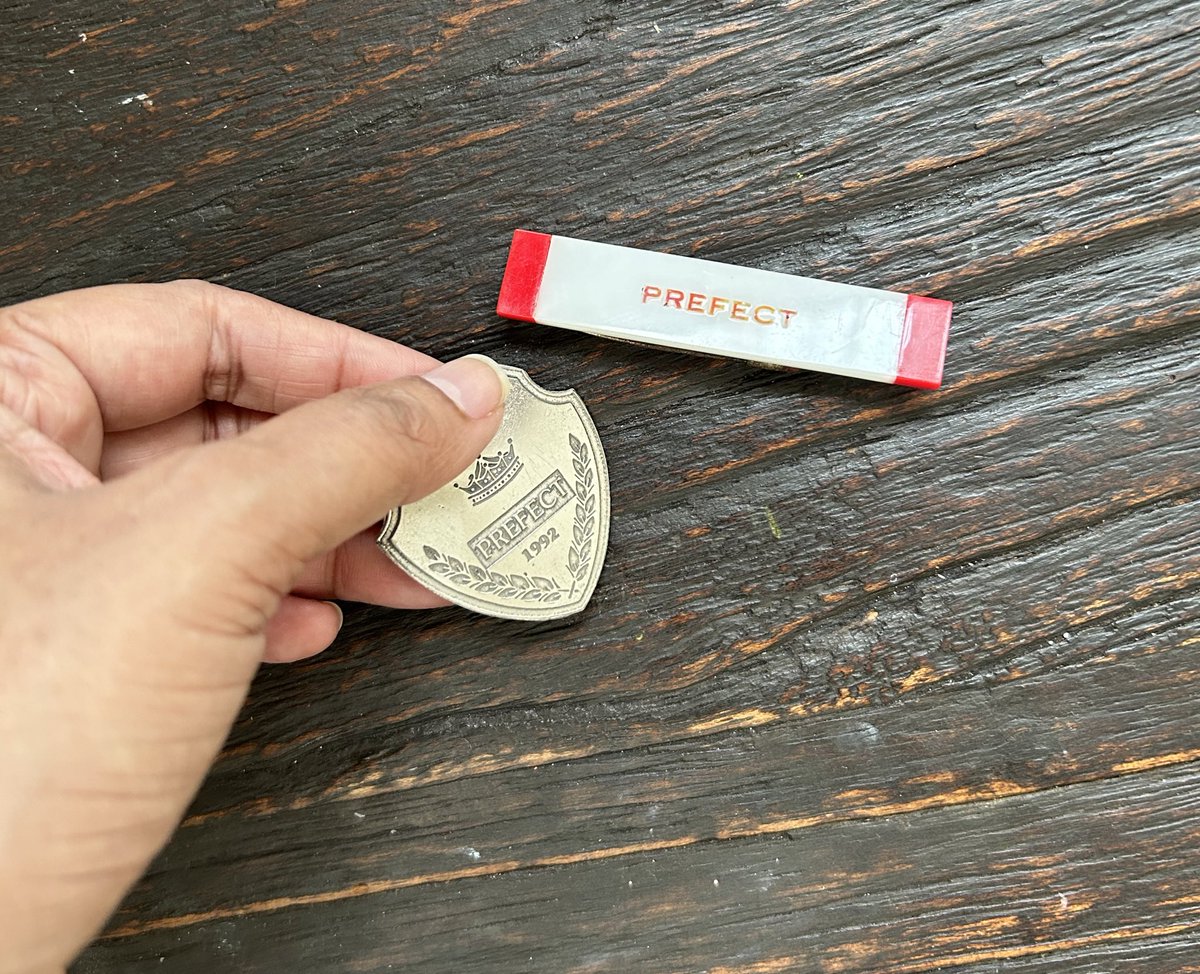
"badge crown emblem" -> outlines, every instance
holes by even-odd
[[[485,455],[478,458],[465,486],[458,483],[453,485],[467,494],[473,505],[477,505],[496,494],[513,479],[524,465],[515,452],[513,441],[509,437],[507,450],[491,456]]]

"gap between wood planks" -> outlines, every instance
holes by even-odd
[[[1042,943],[1029,944],[1008,948],[986,948],[946,955],[935,960],[887,966],[887,974],[917,974],[1005,960],[1021,960],[1077,952],[1086,948],[1163,939],[1200,929],[1200,921],[1189,921],[1171,924],[1130,927]],[[777,974],[795,971],[801,959],[794,957],[778,957],[738,967],[722,966],[709,969],[706,974]]]

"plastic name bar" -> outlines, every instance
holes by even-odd
[[[697,259],[517,230],[513,239],[497,309],[500,316],[590,333],[598,336],[713,355],[737,358],[774,367],[806,369],[926,389],[940,387],[952,309],[949,301],[794,276]]]

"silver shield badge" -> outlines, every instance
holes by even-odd
[[[418,502],[390,512],[377,543],[392,560],[423,585],[452,602],[476,612],[505,619],[540,621],[566,617],[584,610],[595,589],[607,550],[610,508],[607,466],[597,431],[579,396],[572,390],[553,392],[538,387],[523,370],[502,366],[512,385],[499,431],[480,457],[449,485]]]

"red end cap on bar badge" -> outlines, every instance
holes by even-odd
[[[531,323],[535,322],[534,313],[553,236],[548,234],[518,229],[514,234],[496,311],[500,316]]]
[[[954,305],[949,301],[909,294],[906,312],[903,339],[895,384],[922,389],[938,389],[942,382],[944,361]]]

